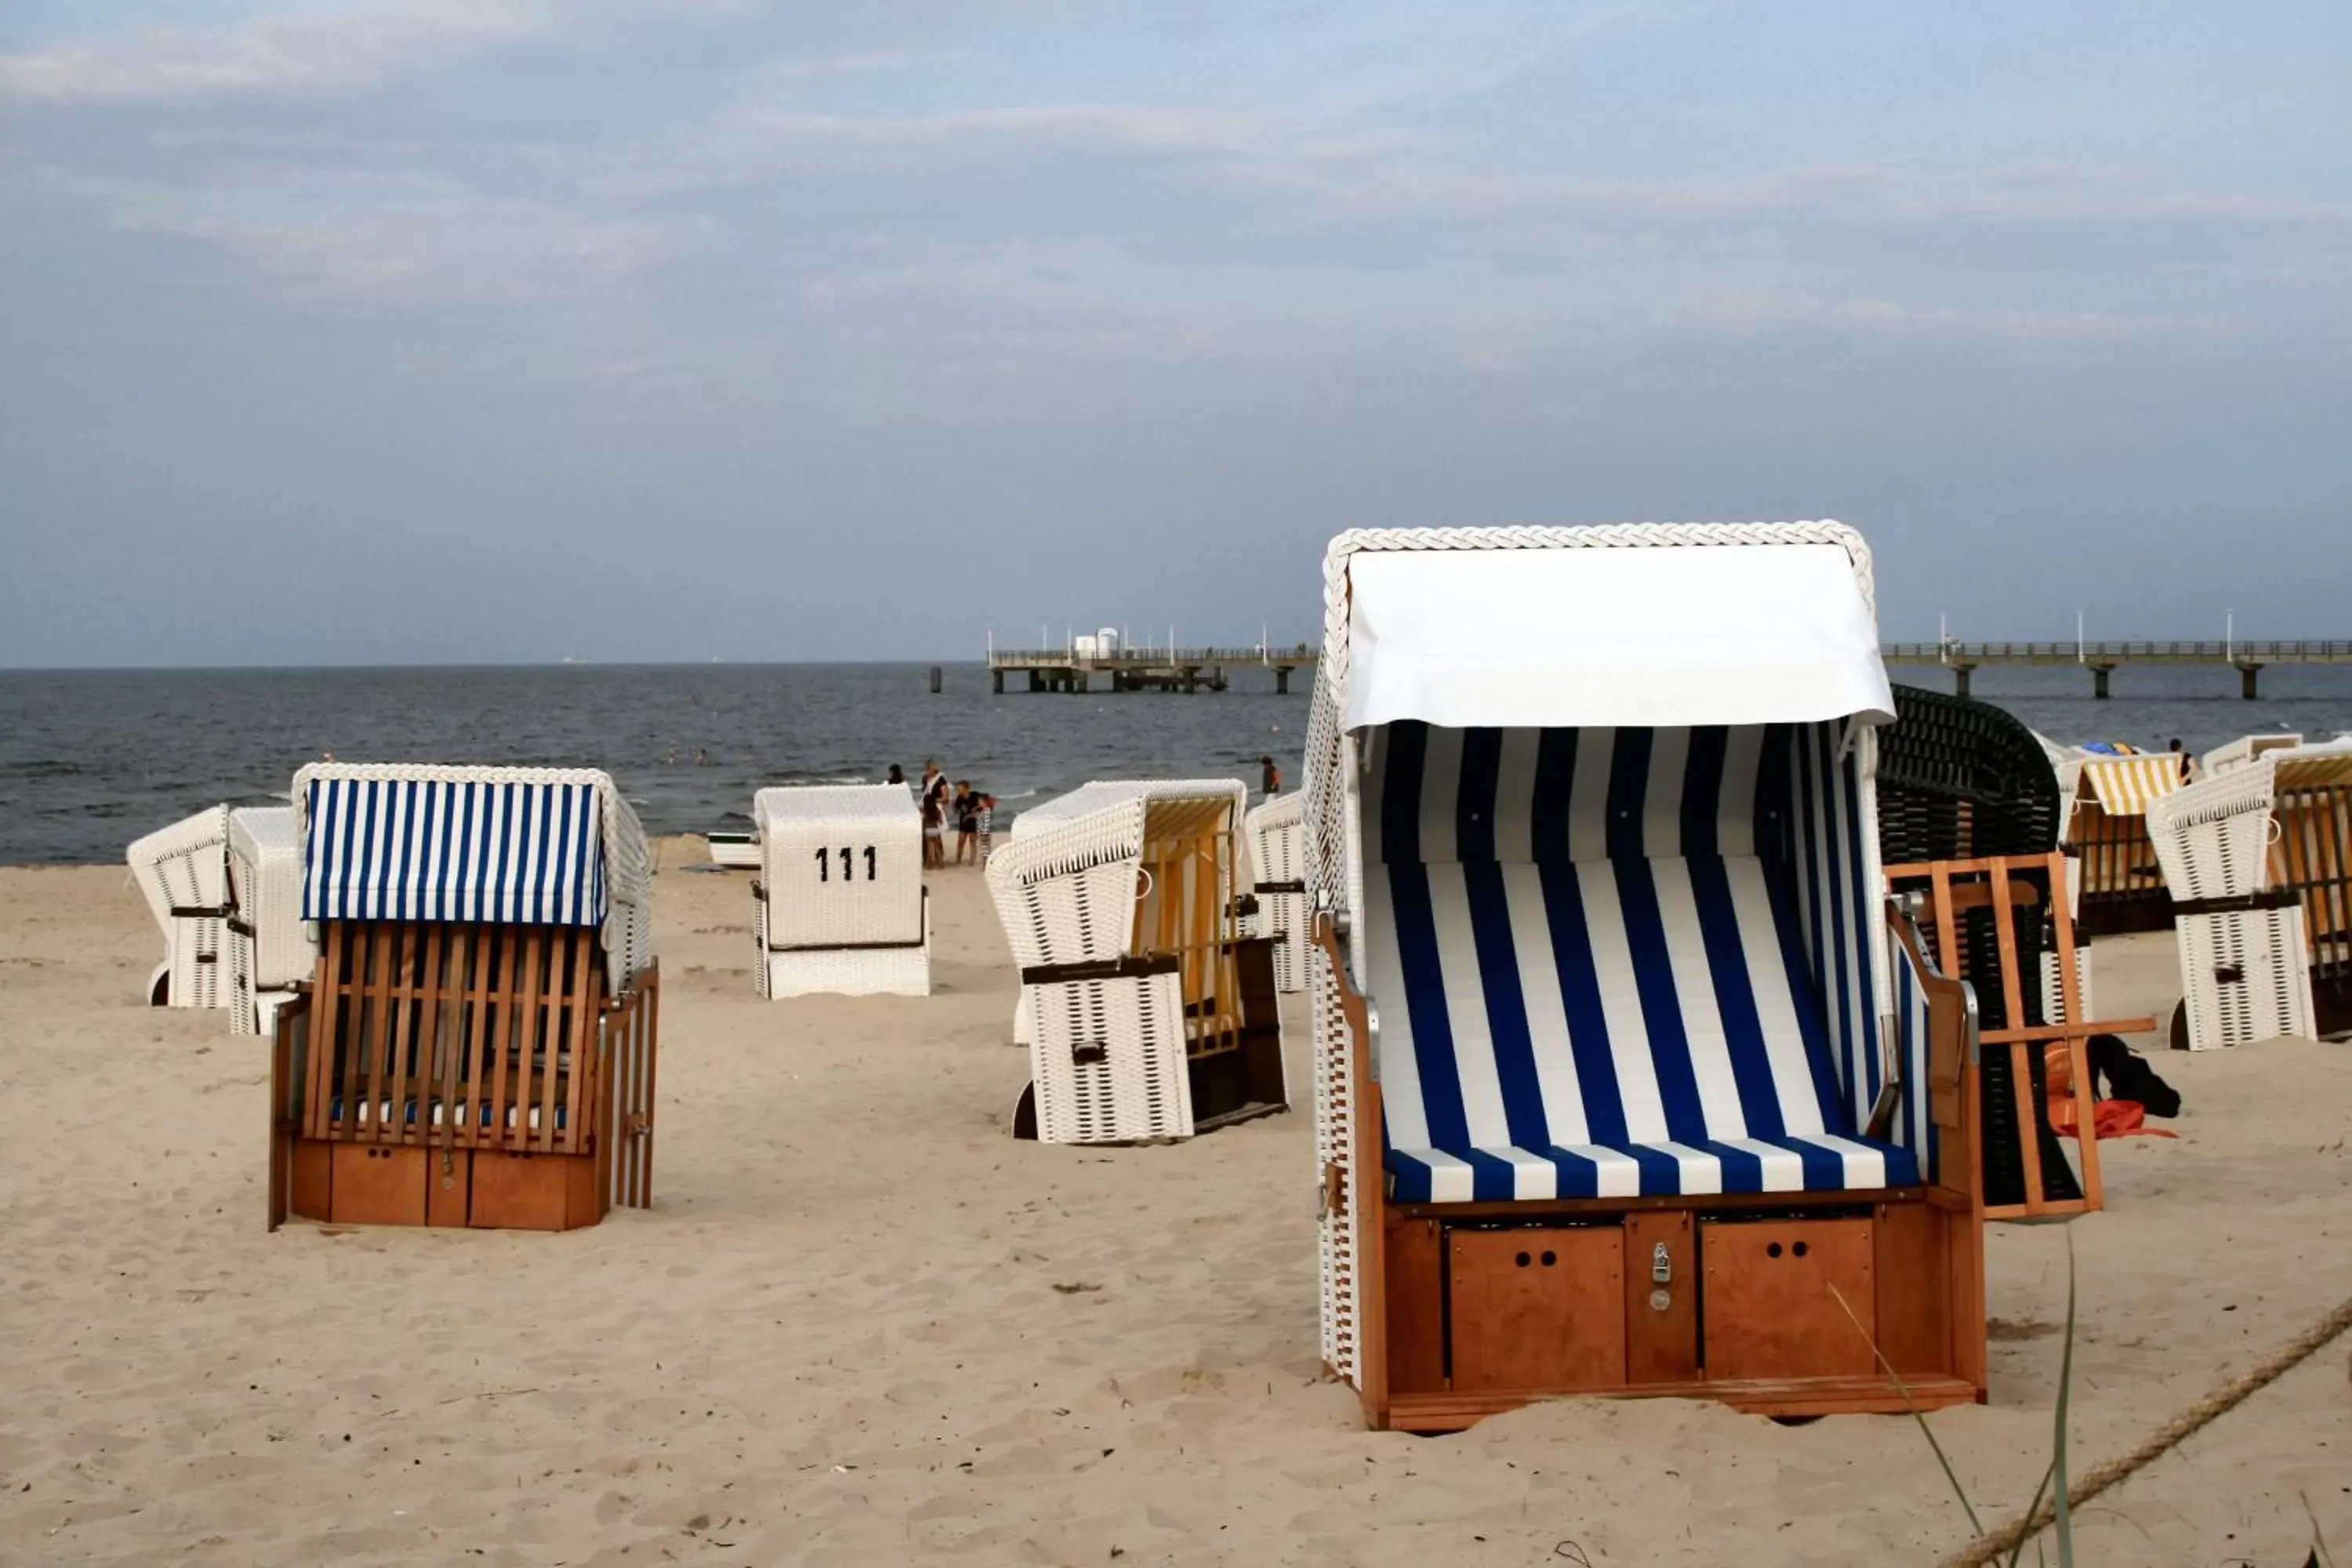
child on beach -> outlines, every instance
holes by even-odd
[[[955,864],[964,864],[968,856],[978,864],[978,839],[982,796],[973,790],[970,780],[959,781],[953,805],[958,831]]]

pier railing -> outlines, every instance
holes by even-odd
[[[1947,664],[2179,663],[2271,664],[2352,662],[2352,640],[2308,639],[2268,640],[2195,640],[1900,642],[1883,645],[1883,656],[1888,662]]]
[[[1214,647],[1165,648],[1123,647],[1110,652],[1079,650],[1066,647],[1041,649],[991,649],[987,658],[992,668],[1097,668],[1231,666],[1300,667],[1316,663],[1320,650],[1301,643],[1291,647]]]

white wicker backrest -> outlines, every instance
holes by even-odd
[[[369,764],[335,763],[310,764],[296,773],[291,792],[298,833],[307,847],[310,825],[307,818],[311,782],[324,780],[587,786],[595,791],[607,910],[602,931],[614,994],[620,993],[652,963],[652,858],[641,821],[609,774],[598,770],[523,768],[451,764]]]
[[[1110,960],[1127,953],[1139,890],[1147,801],[1131,795],[1075,818],[1052,818],[996,849],[987,863],[986,878],[1016,964],[1021,967]]]
[[[1307,795],[1300,790],[1266,801],[1250,811],[1247,817],[1252,880],[1257,883],[1303,880],[1306,873],[1304,849]]]
[[[2299,747],[2304,743],[2300,733],[2270,733],[2242,737],[2206,752],[2200,760],[2201,770],[2209,778],[2247,766],[2266,752]]]
[[[2268,880],[2267,853],[2277,769],[2273,753],[2179,789],[2149,804],[2145,819],[2168,889],[2176,901],[2240,897],[2263,890]]]
[[[776,948],[920,942],[923,932],[922,820],[912,796],[902,785],[878,784],[761,789],[754,797],[753,816],[760,836],[768,943]]]
[[[253,928],[256,952],[255,984],[267,990],[309,978],[316,953],[301,922],[301,847],[291,806],[238,807],[230,813],[228,833],[230,892],[239,918]]]
[[[126,860],[160,927],[169,933],[173,908],[217,909],[227,902],[227,868],[228,807],[224,805],[209,807],[133,842],[126,850]]]

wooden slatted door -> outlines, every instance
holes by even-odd
[[[604,960],[596,931],[590,928],[383,921],[325,921],[313,990],[304,1136],[342,1142],[565,1154],[592,1152],[599,1100],[599,1032],[604,1000]]]
[[[639,974],[627,994],[606,1008],[602,1023],[602,1067],[606,1090],[604,1132],[598,1145],[599,1187],[609,1205],[641,1208],[651,1207],[658,1026],[659,978],[656,965]]]

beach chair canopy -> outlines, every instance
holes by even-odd
[[[2183,784],[2179,756],[2168,753],[2084,761],[2077,787],[2078,796],[2092,799],[2110,816],[2145,816],[2150,804],[2178,790]]]
[[[1885,988],[1870,727],[1892,717],[1895,700],[1877,655],[1866,546],[1838,524],[1347,533],[1331,547],[1329,621],[1308,763],[1310,888],[1352,910],[1351,969],[1379,1007],[1378,1068],[1394,1201],[1424,1202],[1872,1189],[1916,1184],[1927,1137],[1925,1091],[1909,1093],[1889,1142],[1859,1136],[1884,1077],[1877,1029]]]
[[[650,960],[650,859],[642,826],[609,775],[598,771],[438,765],[320,763],[296,773],[292,793],[302,847],[302,918],[306,921],[410,921],[602,928],[616,993]]]
[[[1872,605],[1842,543],[1725,538],[1706,549],[1643,549],[1630,536],[1624,548],[1348,551],[1349,668],[1342,722],[1349,731],[1409,719],[1450,728],[1627,726],[1661,728],[1843,719],[1892,721],[1895,703],[1878,653]]]
[[[1227,900],[1239,886],[1245,861],[1241,840],[1248,791],[1238,779],[1092,782],[1020,814],[1008,844],[990,858],[986,872],[1016,958],[1024,965],[1101,962],[1128,952],[1138,923],[1138,900],[1155,903],[1164,896]],[[1166,890],[1146,885],[1145,851],[1151,839],[1185,839],[1223,832],[1212,886]]]

